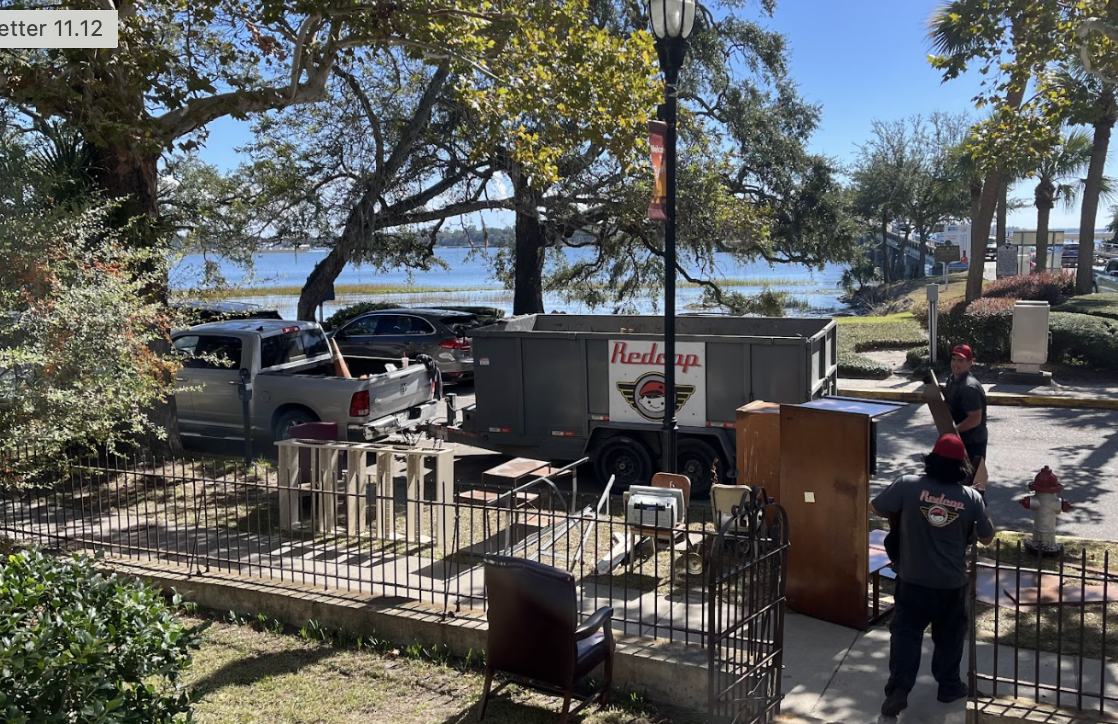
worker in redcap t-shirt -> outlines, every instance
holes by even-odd
[[[952,374],[948,379],[944,388],[944,400],[950,411],[960,437],[965,445],[971,465],[977,470],[982,460],[986,458],[988,437],[987,426],[987,402],[985,390],[971,372],[975,356],[971,347],[965,344],[959,344],[952,349],[950,362]],[[981,494],[985,497],[985,481],[977,485]]]
[[[968,688],[959,675],[967,627],[967,548],[976,539],[985,544],[991,543],[995,532],[982,496],[967,484],[973,473],[965,446],[959,436],[948,434],[940,436],[930,454],[925,457],[925,475],[904,475],[873,499],[870,511],[889,520],[899,536],[897,556],[892,559],[897,578],[894,596],[895,607],[890,625],[890,675],[885,688],[886,697],[880,713],[893,718],[908,706],[908,695],[915,684],[919,668],[924,630],[930,623],[934,648],[931,668],[938,685],[937,700],[948,704],[968,695]]]

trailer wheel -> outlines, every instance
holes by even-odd
[[[686,438],[679,441],[677,456],[677,470],[688,477],[691,483],[691,498],[696,499],[704,499],[709,497],[711,486],[714,481],[712,468],[717,460],[721,471],[722,467],[721,457],[713,447],[701,439]]]
[[[611,475],[615,477],[613,489],[616,492],[624,492],[633,484],[648,484],[652,475],[652,462],[650,454],[643,444],[627,436],[621,435],[610,438],[604,442],[598,450],[595,461],[596,472],[603,485],[608,481]]]

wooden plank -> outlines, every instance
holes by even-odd
[[[869,487],[870,419],[863,415],[782,404],[780,412],[781,463],[780,468],[781,491],[780,498],[788,516],[790,545],[789,552],[787,598],[789,607],[803,614],[864,631],[868,625],[866,602],[869,573],[868,494]]]
[[[950,410],[944,399],[942,391],[934,372],[929,372],[925,379],[923,391],[923,396],[932,415],[939,435],[950,434],[958,434],[955,424],[951,415]]]

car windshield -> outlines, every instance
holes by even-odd
[[[267,337],[261,340],[261,368],[267,368],[329,353],[328,343],[321,329],[315,328],[301,329],[297,334],[283,334]]]

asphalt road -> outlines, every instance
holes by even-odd
[[[990,407],[988,411],[989,432],[987,504],[998,528],[1030,530],[1033,515],[1016,501],[1030,493],[1027,486],[1045,465],[1049,466],[1065,487],[1063,497],[1071,502],[1075,509],[1058,517],[1058,533],[1100,539],[1115,539],[1118,534],[1118,411],[1051,408]],[[911,405],[879,421],[878,433],[878,472],[871,486],[871,495],[900,475],[922,471],[921,456],[931,450],[936,438],[935,428],[926,406]]]

